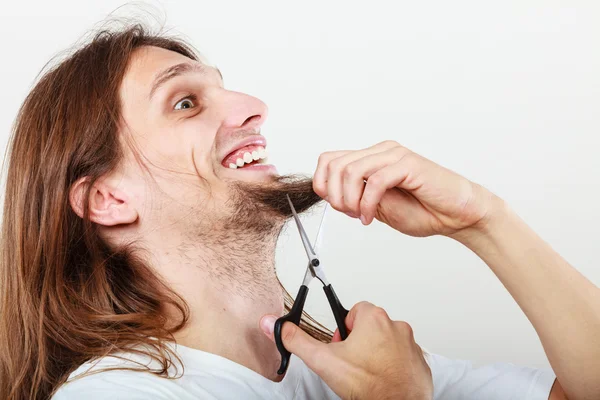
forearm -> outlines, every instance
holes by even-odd
[[[552,367],[570,400],[600,398],[600,290],[569,264],[546,243],[499,199],[494,197],[492,210],[485,223],[478,227],[458,234],[454,237],[475,252],[490,267],[522,309],[538,333]]]

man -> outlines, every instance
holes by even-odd
[[[303,210],[318,201],[309,181],[278,179],[274,167],[266,163],[267,145],[259,130],[267,117],[267,108],[259,99],[225,89],[219,71],[199,61],[188,45],[134,28],[104,33],[46,74],[31,92],[19,115],[11,148],[3,231],[3,279],[6,289],[2,303],[2,398],[100,398],[155,399],[242,398],[345,398],[432,398],[527,398],[565,398],[553,373],[502,365],[473,370],[468,363],[420,353],[406,324],[392,323],[381,310],[365,304],[355,306],[346,322],[352,332],[346,342],[319,346],[286,323],[283,337],[291,351],[298,353],[320,377],[295,357],[285,378],[278,378],[279,355],[270,338],[272,317],[283,314],[284,297],[274,270],[274,251],[278,232],[288,216],[285,193]],[[395,228],[416,236],[438,233],[475,241],[468,233],[483,228],[494,203],[483,189],[422,159],[397,144],[386,142],[360,152],[325,154],[314,178],[315,191],[335,207],[369,223],[376,217]],[[573,363],[563,362],[566,353],[556,350],[558,335],[539,320],[550,311],[523,302],[542,338],[549,341],[558,360],[556,369],[573,389]],[[336,374],[325,365],[340,366],[345,359],[346,372],[363,370],[364,374]],[[326,341],[326,332],[316,325],[304,327],[314,337]],[[411,170],[423,171],[423,164],[429,172],[420,175],[426,181],[412,179]],[[398,214],[404,206],[413,207],[415,215]],[[434,201],[441,192],[449,202],[440,206]],[[391,343],[387,352],[370,350],[384,343]],[[589,298],[570,305],[584,310]],[[361,362],[371,354],[380,355],[374,362]]]

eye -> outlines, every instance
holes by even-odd
[[[190,109],[196,106],[196,96],[194,95],[189,95],[177,102],[174,107],[175,110],[181,110]]]

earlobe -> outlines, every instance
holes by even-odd
[[[73,210],[79,217],[83,218],[85,201],[87,201],[89,206],[89,217],[92,222],[105,226],[113,226],[133,223],[138,219],[138,215],[137,211],[130,202],[128,196],[123,192],[114,187],[112,187],[105,181],[99,180],[93,184],[89,193],[89,198],[85,198],[89,185],[89,179],[85,177],[76,181],[71,188],[69,196],[70,203]]]

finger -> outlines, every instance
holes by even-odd
[[[362,315],[369,312],[372,309],[377,307],[371,303],[363,301],[354,305],[350,310],[346,318],[345,323],[348,330],[354,329],[356,319],[359,314]]]
[[[329,203],[338,211],[355,213],[358,218],[360,193],[355,195],[353,200],[351,200],[354,205],[354,209],[348,207],[344,197],[343,184],[345,170],[347,165],[359,159],[372,155],[378,154],[393,148],[402,148],[398,143],[390,141],[386,141],[362,150],[354,151],[343,154],[334,159],[330,160],[327,169],[327,195]]]
[[[307,366],[318,374],[323,370],[323,366],[331,364],[335,362],[334,357],[328,345],[313,338],[296,325],[290,322],[284,322],[282,329],[281,337],[284,345],[287,350],[302,359]]]
[[[328,191],[327,183],[330,177],[331,165],[332,162],[346,155],[353,154],[358,154],[354,157],[359,157],[376,152],[380,152],[395,146],[401,146],[397,143],[392,141],[386,141],[370,147],[366,149],[357,151],[340,151],[328,152],[321,154],[313,179],[313,187],[316,193],[323,198],[332,198]],[[334,204],[337,205],[337,192],[333,192],[333,197]],[[338,186],[333,185],[334,189]]]
[[[264,334],[268,337],[273,341],[274,341],[274,326],[277,319],[277,317],[273,315],[264,315],[259,322],[259,325]]]
[[[351,151],[335,151],[331,152],[327,152],[323,153],[319,156],[317,167],[314,174],[313,179],[313,189],[319,196],[323,198],[327,197],[327,170],[329,162],[332,160],[350,152]]]
[[[423,219],[423,215],[429,213],[425,206],[412,195],[401,189],[393,188],[386,191],[380,200],[376,209],[375,218],[384,223],[395,228],[401,232],[414,236],[422,236],[424,232],[428,232],[432,229],[436,229],[430,224],[435,222],[436,218],[429,218]]]
[[[404,321],[393,321],[393,324],[396,331],[400,333],[401,337],[402,337],[412,343],[415,343],[414,338],[414,333],[412,328],[411,325]]]
[[[339,329],[336,328],[336,329],[333,335],[331,342],[333,343],[340,342],[342,341],[340,331],[339,333]]]
[[[351,162],[345,165],[343,172],[343,186],[342,190],[345,208],[349,210],[358,217],[361,216],[360,203],[365,187],[365,182],[372,174],[388,165],[398,162],[407,154],[411,151],[399,145],[378,153],[370,154],[353,160],[349,158],[355,154],[345,155],[342,159],[348,158]]]
[[[339,160],[344,156],[336,158],[330,161],[327,167],[326,182],[327,200],[332,207],[336,210],[344,212],[343,205],[342,180],[340,174],[338,173],[340,162],[339,164]]]
[[[367,302],[360,302],[349,313],[346,321],[347,326],[351,326],[354,332],[364,332],[355,337],[357,341],[365,340],[372,346],[377,338],[380,338],[391,332],[394,325],[394,321],[392,321],[385,309],[379,307]]]
[[[418,157],[413,153],[409,153],[402,158],[399,162],[385,167],[372,174],[368,179],[361,199],[360,208],[361,214],[364,218],[363,223],[368,224],[372,222],[378,205],[382,197],[387,190],[394,187],[404,188],[407,186],[406,182],[410,174],[419,173],[414,169],[418,168]],[[407,189],[414,189],[412,186]]]
[[[340,350],[344,354],[348,354],[348,348],[343,349],[344,343],[333,343],[327,344],[319,341],[313,338],[297,326],[289,322],[283,324],[282,333],[282,340],[286,349],[297,356],[333,390],[343,398],[347,398],[343,394],[347,389],[347,384],[348,376],[355,368],[345,360],[343,356],[340,356]],[[338,342],[342,340],[337,329],[333,336]]]
[[[285,322],[282,327],[281,338],[284,345],[287,350],[295,354],[302,359],[308,364],[307,360],[304,358],[309,358],[311,353],[326,345],[325,344],[311,337],[296,325],[289,322]],[[259,325],[261,329],[270,339],[274,341],[274,327],[277,317],[273,315],[266,315],[261,318]]]
[[[331,343],[335,343],[343,341],[343,340],[341,337],[341,335],[338,328],[336,328],[332,338]],[[352,331],[347,327],[346,326],[347,330],[348,336],[350,335]]]

